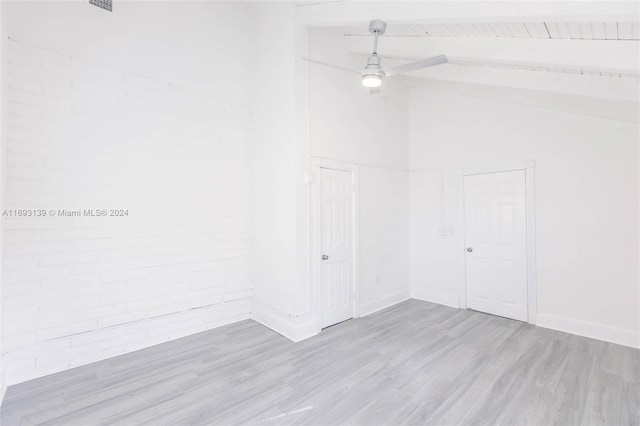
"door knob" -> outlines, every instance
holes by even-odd
[[[468,252],[472,252],[473,250],[473,248],[471,247],[467,247],[466,250]]]
[[[327,256],[329,255],[323,254],[322,256],[322,260],[328,260],[329,257]]]

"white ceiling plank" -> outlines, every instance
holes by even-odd
[[[583,39],[582,33],[578,22],[571,22],[567,23],[569,29],[569,33],[570,37],[568,38],[577,39]]]
[[[466,33],[460,23],[452,23],[448,25],[451,29],[454,36],[459,37],[466,37],[471,36],[470,34]]]
[[[472,25],[477,29],[479,34],[480,34],[480,37],[491,37],[492,33],[490,28],[488,24],[484,23],[473,23]]]
[[[485,37],[497,37],[497,34],[495,29],[493,25],[493,23],[482,23],[481,26],[485,34]]]
[[[403,28],[402,29],[404,35],[419,36],[424,35],[417,31],[416,32],[417,25],[415,24],[404,24],[400,25],[397,25]]]
[[[471,24],[476,32],[478,37],[484,37],[486,36],[486,32],[484,26],[484,24],[480,23],[473,23]]]
[[[618,34],[618,39],[623,40],[631,40],[638,39],[637,31],[634,31],[634,24],[630,22],[617,22]]]
[[[640,40],[640,24],[636,22],[551,22],[524,23],[520,22],[468,23],[458,23],[454,22],[434,24],[391,24],[387,26],[386,36],[423,37],[460,37],[511,38],[571,39],[590,40]],[[344,35],[351,36],[370,36],[367,26],[350,26],[341,28]]]
[[[425,35],[425,32],[423,30],[421,25],[417,24],[410,24],[408,25],[414,35],[418,35],[423,36]]]
[[[505,25],[507,25],[513,37],[529,38],[530,36],[527,31],[523,23],[508,23]]]
[[[607,40],[616,40],[618,39],[617,30],[617,23],[615,22],[605,22],[604,25],[605,32],[605,36]]]
[[[532,38],[549,38],[547,31],[544,25],[544,23],[540,22],[524,22],[524,24]]]
[[[605,24],[606,23],[598,22],[595,22],[591,23],[591,28],[593,36],[594,39],[601,40],[606,39]]]
[[[453,25],[454,31],[456,36],[468,36],[471,35],[467,33],[464,29],[461,24],[457,23],[454,23]]]
[[[442,24],[443,28],[443,34],[445,34],[447,36],[456,36],[456,33],[453,27],[454,27],[455,24],[449,23],[444,23],[446,24]]]
[[[567,66],[604,68],[637,71],[640,60],[640,42],[612,43],[606,40],[579,40],[559,39],[463,37],[409,37],[395,38],[391,37],[385,39],[379,53],[384,55],[413,58],[419,58],[444,54],[451,56],[490,60],[523,62],[535,64],[562,64]],[[367,52],[370,48],[370,40],[364,37],[347,37],[345,41],[347,49],[352,52]]]
[[[502,35],[500,29],[496,23],[488,23],[484,26],[486,26],[488,32],[494,37],[502,37]]]
[[[422,26],[425,27],[430,36],[439,36],[443,35],[441,30],[440,29],[440,24],[426,24]]]
[[[498,101],[585,115],[634,123],[638,123],[640,115],[638,102],[571,93],[561,93],[533,88],[512,87],[504,83],[515,72],[506,70],[495,70],[494,73],[498,75],[484,81],[449,80],[431,76],[406,78],[407,85],[412,88],[469,97],[490,99]],[[560,80],[576,80],[575,76],[564,76]],[[528,72],[519,72],[524,75]]]
[[[473,27],[474,35],[478,37],[485,37],[485,31],[483,27],[483,24],[477,23],[471,23],[470,25]]]
[[[452,36],[452,33],[451,28],[450,28],[448,23],[444,23],[442,24],[435,24],[439,27],[441,35],[444,36],[448,37]]]
[[[450,37],[454,35],[449,23],[440,23],[442,24],[437,24],[439,27],[443,36],[445,36]]]
[[[476,23],[470,23],[474,30],[474,36],[479,37],[486,37],[488,36],[487,31],[485,27],[487,24],[475,22]]]
[[[533,70],[567,74],[590,74],[611,77],[622,77],[632,79],[640,82],[640,71],[633,72],[626,72],[622,70],[601,69],[578,67],[571,67],[556,65],[544,65],[520,62],[514,62],[476,59],[470,58],[463,58],[448,56],[449,64],[454,65],[461,65],[498,68],[522,70]]]
[[[565,39],[569,39],[573,38],[572,35],[571,29],[569,23],[565,22],[557,22],[556,25],[558,29],[559,37],[560,38]]]
[[[432,25],[428,24],[422,24],[420,25],[427,36],[433,36],[435,35],[432,28],[431,29]]]
[[[525,38],[531,38],[532,36],[524,23],[519,23],[521,24],[517,24],[522,28],[523,36]]]
[[[580,22],[579,25],[583,40],[584,39],[594,39],[594,37],[591,24],[590,22]]]
[[[507,68],[479,66],[475,64],[459,65],[448,64],[440,67],[434,67],[405,76],[407,79],[415,77],[422,78],[434,78],[447,81],[462,81],[475,82],[483,84],[498,84],[504,86],[515,87],[563,93],[570,93],[609,99],[623,100],[638,103],[638,99],[631,94],[640,88],[640,81],[637,80],[595,76],[591,77],[586,73],[581,75],[560,72],[538,71],[533,68],[518,70]]]
[[[428,36],[431,34],[428,34],[426,26],[421,24],[416,24],[417,28],[419,28],[420,31],[422,35]]]
[[[511,31],[506,23],[500,22],[496,24],[502,37],[514,37],[513,33]]]
[[[460,23],[456,25],[459,29],[461,35],[471,37],[477,37],[477,34],[473,31],[473,27],[471,24],[467,23]]]
[[[450,36],[450,32],[446,24],[434,24],[434,26],[439,36]]]
[[[404,24],[394,24],[396,25],[391,25],[387,27],[387,33],[395,35],[414,35],[414,33],[408,25]]]
[[[430,36],[438,36],[442,35],[441,32],[438,27],[438,24],[424,24],[423,27]]]
[[[634,1],[469,1],[415,1],[411,2],[399,1],[342,1],[336,2],[303,5],[299,5],[299,22],[303,25],[314,27],[325,27],[355,25],[367,25],[370,20],[383,18],[389,23],[431,23],[454,22],[531,22],[554,21],[577,22],[607,21],[612,22],[636,22],[640,9],[640,5]]]
[[[569,38],[567,37],[563,37],[561,31],[557,22],[547,22],[545,24],[549,33],[550,38]]]
[[[481,25],[483,26],[482,27],[485,32],[485,36],[488,37],[498,37],[498,32],[496,28],[494,27],[494,23],[485,23]]]

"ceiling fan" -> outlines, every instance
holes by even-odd
[[[374,35],[374,45],[372,53],[367,59],[367,63],[363,71],[358,71],[341,67],[307,58],[303,58],[310,62],[360,74],[362,77],[362,84],[369,89],[371,94],[379,93],[379,89],[384,78],[407,73],[429,67],[442,64],[447,63],[449,59],[444,55],[440,55],[425,59],[385,69],[380,65],[380,58],[377,53],[378,40],[379,36],[384,34],[386,29],[386,23],[381,20],[371,20],[368,31]]]

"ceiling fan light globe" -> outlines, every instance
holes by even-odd
[[[382,78],[378,75],[373,74],[371,75],[364,75],[362,78],[362,84],[366,87],[372,88],[379,87],[381,86]]]

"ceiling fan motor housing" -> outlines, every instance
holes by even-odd
[[[376,53],[374,53],[368,57],[367,63],[367,67],[372,66],[380,66],[380,59]]]
[[[380,64],[380,59],[376,53],[374,53],[368,57],[367,64],[364,70],[363,75],[376,75],[382,78],[385,75]]]
[[[386,76],[380,65],[380,59],[375,52],[367,59],[367,64],[362,74],[362,82],[364,86],[371,88],[376,88],[380,86],[382,79]]]
[[[375,34],[376,32],[380,35],[384,35],[386,28],[386,24],[384,21],[380,20],[372,20],[369,27],[369,31],[371,34]]]

